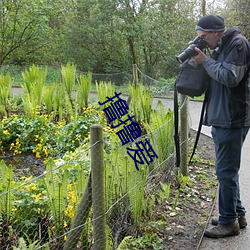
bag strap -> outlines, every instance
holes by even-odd
[[[174,137],[176,153],[176,167],[180,168],[180,147],[179,132],[179,128],[178,130],[179,125],[179,121],[178,104],[178,95],[176,85],[177,79],[174,84],[174,122],[175,132]]]
[[[204,101],[203,101],[200,117],[198,129],[196,135],[196,137],[192,153],[190,157],[189,164],[192,162],[192,159],[195,153],[198,143],[202,127],[203,119],[204,115],[207,102],[207,91],[206,89],[205,94]]]

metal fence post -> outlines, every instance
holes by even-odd
[[[105,204],[104,181],[104,158],[103,135],[103,131],[101,125],[96,124],[91,126],[90,130],[91,142],[91,167],[92,173],[91,171],[92,181],[92,194],[93,216],[93,223],[94,239],[93,250],[106,250],[106,227]]]

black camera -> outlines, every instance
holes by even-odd
[[[177,59],[179,63],[182,63],[189,58],[199,54],[195,51],[195,47],[200,48],[198,49],[202,50],[206,48],[207,48],[207,44],[201,37],[197,36],[190,44],[181,54],[177,56]]]

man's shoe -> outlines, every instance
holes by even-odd
[[[246,219],[245,214],[241,214],[243,215],[238,216],[238,221],[240,229],[244,229],[247,225],[247,223]],[[216,226],[217,224],[218,226],[218,219],[216,218],[212,218],[211,220],[211,224]]]
[[[238,218],[239,227],[242,229],[244,229],[247,225],[247,223],[245,215],[243,214],[244,215],[240,215]]]
[[[206,230],[205,229],[204,235],[210,238],[221,238],[230,236],[234,236],[239,235],[240,231],[238,222],[235,222],[231,224],[222,225],[224,224],[218,224],[218,225]]]

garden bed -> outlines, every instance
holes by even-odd
[[[127,235],[124,235],[125,239],[130,239],[126,246],[130,249],[167,249],[171,250],[188,249],[197,249],[201,241],[208,218],[213,205],[217,189],[217,183],[213,164],[214,160],[214,151],[212,139],[204,135],[201,135],[197,150],[197,154],[194,158],[194,163],[189,166],[188,178],[178,177],[175,169],[173,169],[171,184],[171,191],[167,200],[164,196],[162,200],[158,197],[155,198],[156,202],[154,206],[154,212],[150,220],[144,221],[134,234],[133,222],[131,221],[131,227],[127,226]],[[14,173],[16,178],[32,175],[37,176],[43,173],[45,169],[42,159],[37,159],[34,154],[29,154],[25,153],[17,156],[10,156],[6,155],[4,159],[7,164],[12,164]],[[149,190],[148,195],[153,195],[153,190]],[[191,130],[191,137],[193,138],[195,133]],[[122,250],[122,243],[118,249]],[[137,238],[133,238],[136,234]]]

